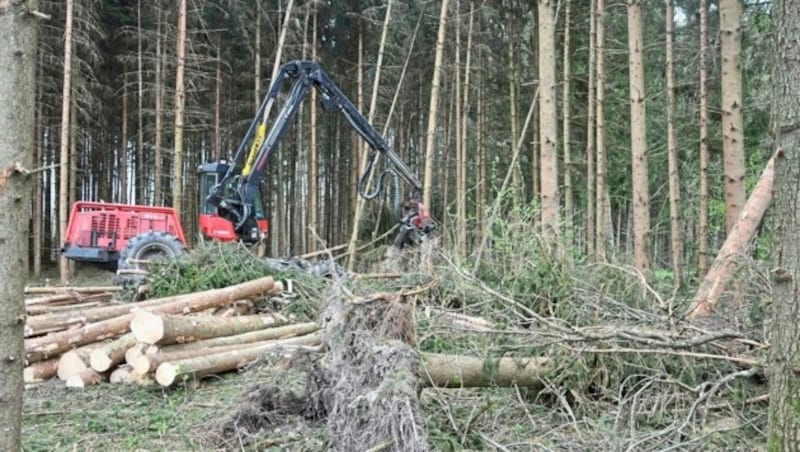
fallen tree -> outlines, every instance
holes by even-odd
[[[203,339],[235,335],[264,329],[268,327],[277,326],[287,323],[287,319],[283,316],[278,314],[223,317],[209,316],[205,317],[171,316],[144,311],[135,313],[130,323],[130,327],[137,340],[147,344],[159,345],[166,344],[192,342]]]

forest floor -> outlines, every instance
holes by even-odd
[[[525,245],[534,242],[511,236],[495,241],[495,251],[485,259],[493,263],[470,272],[444,255],[437,257],[433,278],[427,273],[386,281],[353,281],[349,288],[355,293],[395,292],[402,287],[427,287],[415,297],[413,313],[417,348],[421,351],[475,356],[550,357],[558,365],[539,392],[526,387],[461,389],[424,389],[418,394],[430,449],[447,451],[464,450],[762,450],[766,441],[767,387],[764,378],[728,358],[732,356],[760,362],[764,359],[761,269],[757,264],[745,266],[741,285],[735,285],[712,322],[693,326],[666,313],[683,312],[690,299],[690,291],[674,293],[668,274],[657,274],[649,287],[625,264],[593,266],[550,257]],[[25,451],[325,450],[329,444],[324,423],[266,413],[266,424],[256,432],[231,427],[233,417],[264,382],[278,377],[274,367],[266,360],[231,373],[173,387],[104,384],[84,389],[69,389],[56,379],[26,389],[23,419]],[[110,283],[113,274],[88,267],[79,267],[76,284],[97,285]],[[452,313],[490,322],[490,328],[478,328],[452,321]],[[315,288],[313,293],[302,293],[292,303],[299,303],[304,296],[321,304]],[[319,310],[300,307],[312,319]]]

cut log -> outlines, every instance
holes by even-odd
[[[154,314],[146,311],[142,311],[135,314],[131,322],[131,330],[138,340],[143,343],[156,345],[192,342],[203,339],[234,335],[262,329],[272,326],[277,326],[287,322],[286,318],[278,314],[232,317],[171,316]]]
[[[71,376],[66,381],[66,386],[72,388],[82,388],[98,384],[105,380],[105,375],[98,373],[91,369],[87,369]]]
[[[127,314],[87,325],[79,328],[25,340],[27,363],[31,363],[59,355],[70,348],[114,337],[129,331],[130,323],[134,314]],[[274,294],[274,280],[270,276],[226,288],[160,299],[163,303],[146,308],[157,313],[175,314],[196,311],[215,306],[223,306],[237,300],[267,294]]]
[[[303,336],[314,332],[319,329],[316,323],[312,322],[293,324],[279,327],[264,329],[242,334],[212,338],[189,343],[168,345],[163,347],[155,346],[149,346],[144,353],[147,355],[151,355],[159,353],[169,353],[206,348],[219,347],[232,345],[247,346],[253,343],[281,339],[298,336]]]
[[[436,387],[453,388],[499,386],[503,387],[514,386],[542,386],[541,378],[552,372],[553,368],[551,360],[545,357],[523,358],[502,357],[498,358],[483,358],[468,356],[425,353],[422,356],[422,365],[419,370],[420,384],[424,387]]]
[[[207,347],[170,351],[162,351],[158,353],[145,354],[137,358],[133,366],[135,373],[139,375],[143,375],[155,371],[161,363],[172,362],[222,353],[239,350],[245,348],[258,348],[262,347],[266,349],[281,346],[295,346],[299,345],[312,346],[320,344],[320,338],[319,334],[311,334],[311,335],[295,337],[286,339],[265,341],[247,344],[235,344],[220,346]]]
[[[25,299],[26,308],[51,309],[58,307],[62,309],[69,309],[69,306],[73,306],[77,304],[92,302],[106,302],[111,300],[112,294],[105,292],[90,294],[86,295],[82,294],[73,294],[67,293],[43,296]]]
[[[45,314],[73,312],[78,312],[85,309],[101,307],[107,305],[107,302],[103,300],[96,300],[94,301],[85,301],[77,304],[57,305],[40,304],[26,305],[26,312],[28,316],[37,316]]]
[[[231,371],[248,364],[255,360],[268,350],[280,348],[293,348],[311,346],[317,346],[320,342],[320,336],[316,334],[308,335],[240,349],[187,359],[161,363],[157,368],[155,378],[161,386],[170,386],[180,380],[191,378],[199,379],[203,376]]]
[[[98,372],[104,372],[124,361],[125,357],[127,351],[136,344],[136,337],[131,333],[127,333],[108,343],[99,346],[91,351],[89,357],[89,363],[91,368]]]
[[[58,361],[57,374],[60,380],[65,381],[71,376],[81,372],[89,368],[89,359],[91,351],[95,346],[93,343],[85,346],[72,350],[66,352],[61,355]]]
[[[693,318],[705,316],[713,312],[726,285],[731,276],[736,258],[741,255],[754,236],[761,221],[771,201],[775,175],[775,154],[768,162],[750,196],[741,211],[736,222],[732,228],[694,296],[693,302],[687,313],[688,318]]]
[[[135,362],[138,357],[143,355],[145,350],[149,346],[146,344],[144,344],[137,341],[134,345],[130,347],[126,350],[124,355],[125,363],[132,366]]]
[[[48,360],[38,362],[24,368],[23,377],[25,383],[31,383],[46,380],[52,378],[57,375],[57,373],[59,358],[52,358]]]
[[[126,364],[119,366],[110,373],[109,380],[110,384],[130,384],[134,381],[132,373],[132,367]]]
[[[40,287],[27,287],[23,290],[26,295],[31,294],[60,294],[64,293],[75,294],[84,294],[106,292],[120,292],[124,290],[124,288],[119,286],[87,286],[83,287],[77,286],[42,286]]]

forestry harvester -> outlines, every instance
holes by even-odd
[[[411,186],[412,196],[404,203],[400,217],[400,231],[393,244],[398,249],[417,244],[434,229],[435,225],[421,202],[422,183],[315,61],[292,61],[282,66],[249,127],[231,162],[223,161],[203,164],[198,167],[199,194],[201,198],[199,203],[198,222],[201,235],[207,239],[223,241],[241,241],[249,245],[260,243],[269,234],[269,224],[261,202],[260,183],[270,158],[293,120],[302,102],[313,87],[319,92],[323,109],[335,108],[344,116],[347,122],[370,146],[367,164],[358,181],[358,192],[365,199],[373,199],[381,193],[386,175],[394,179],[395,203],[399,211],[399,177]],[[62,251],[65,257],[77,261],[90,262],[121,269],[138,269],[140,265],[156,257],[174,257],[184,252],[186,241],[180,222],[172,208],[80,201],[73,206]],[[271,110],[288,79],[292,81],[285,102],[269,128],[268,123]],[[375,190],[367,191],[368,178],[379,154],[384,156],[386,168],[377,176]]]

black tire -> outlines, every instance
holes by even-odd
[[[120,253],[118,260],[116,282],[123,285],[134,284],[142,281],[146,276],[139,271],[147,269],[147,265],[144,261],[151,261],[157,259],[173,259],[185,253],[186,249],[182,242],[175,236],[159,231],[152,231],[140,234],[129,240],[126,246]]]

